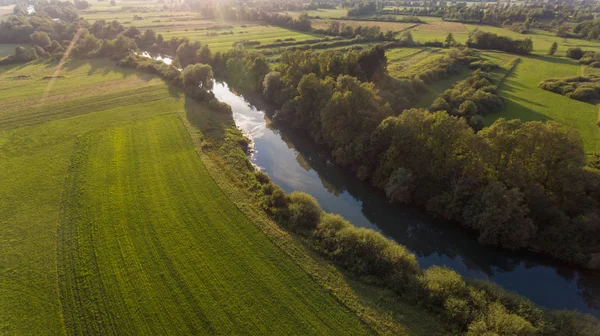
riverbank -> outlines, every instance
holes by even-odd
[[[198,153],[221,188],[226,191],[236,205],[258,224],[283,249],[291,256],[318,281],[326,287],[334,290],[333,294],[350,307],[355,307],[356,302],[366,302],[356,298],[356,294],[345,290],[348,284],[354,283],[360,286],[368,286],[363,283],[354,281],[340,273],[336,275],[331,273],[323,273],[323,268],[314,268],[314,261],[310,261],[307,256],[320,259],[312,250],[313,246],[312,239],[291,233],[264,215],[264,201],[259,195],[256,176],[244,150],[248,142],[235,126],[234,120],[197,105],[186,103],[187,126],[199,151]],[[573,318],[581,319],[583,325],[596,323],[592,317],[577,314],[568,315],[551,312],[545,313],[526,300],[485,283],[472,283],[477,288],[481,288],[493,302],[501,302],[509,307],[515,304],[522,307],[526,306],[533,310],[523,316],[533,318],[532,322],[540,333],[551,335],[559,331],[557,321],[569,321]],[[416,304],[406,299],[412,295],[405,292],[402,297],[395,296],[392,291],[376,287],[371,287],[379,298],[385,297],[386,301],[392,299],[394,310],[401,306],[401,311],[407,308],[420,310],[428,305],[425,303]],[[364,308],[357,311],[362,318],[376,326],[378,331],[386,330],[387,323],[381,324],[378,312],[374,318],[369,312],[365,313]],[[447,325],[456,331],[460,330],[458,320],[451,319]],[[317,263],[332,268],[326,260]],[[437,267],[425,271],[426,275],[436,271]],[[380,309],[378,299],[373,307],[379,307],[374,312]],[[508,313],[502,309],[498,311],[501,315]],[[441,316],[443,312],[435,308]],[[491,312],[487,309],[485,315]],[[295,246],[292,242],[299,244]]]
[[[197,152],[214,180],[240,210],[246,214],[270,239],[316,281],[330,292],[341,302],[347,306],[365,322],[380,334],[388,335],[444,335],[448,332],[442,319],[418,307],[405,303],[395,294],[388,290],[365,284],[354,280],[310,249],[300,238],[284,230],[265,214],[261,207],[261,198],[249,189],[254,180],[254,170],[244,150],[247,140],[237,127],[231,115],[215,113],[206,106],[187,98],[185,113],[181,118],[196,146]]]

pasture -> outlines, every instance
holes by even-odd
[[[382,33],[383,32],[392,31],[397,32],[402,31],[410,27],[415,25],[414,23],[396,22],[367,21],[347,20],[335,20],[346,26],[350,26],[354,28],[358,26],[367,27],[371,27],[375,26],[380,27]],[[318,29],[327,29],[331,23],[332,19],[327,20],[325,19],[312,19],[311,22],[313,28]]]
[[[538,88],[539,82],[545,79],[581,75],[581,66],[575,61],[564,57],[534,56],[521,57],[521,61],[500,87],[500,94],[505,100],[506,105],[502,112],[484,117],[487,125],[491,124],[495,120],[500,117],[508,119],[518,118],[525,121],[538,120],[553,120],[565,126],[577,129],[580,133],[583,139],[586,152],[600,152],[600,129],[596,125],[598,114],[597,105],[579,101]],[[484,52],[489,59],[507,59],[499,55],[507,55],[499,52]]]
[[[317,18],[341,18],[347,16],[347,9],[339,8],[334,9],[322,9],[303,11],[291,11],[283,12],[293,17],[297,17],[303,13],[307,13],[310,17]]]
[[[206,30],[174,29],[156,29],[157,32],[162,34],[165,39],[173,37],[186,37],[193,41],[199,41],[203,44],[210,46],[211,51],[215,52],[219,51],[223,52],[233,48],[236,43],[244,40],[257,41],[263,44],[273,43],[277,41],[292,38],[298,41],[313,39],[322,37],[321,35],[299,32],[284,28],[268,25],[249,24],[245,26],[237,25],[230,29]]]
[[[69,61],[55,82],[49,79],[55,67],[44,64],[0,68],[0,85],[4,107],[0,113],[0,212],[0,298],[0,330],[2,334],[125,334],[368,334],[372,332],[353,313],[310,277],[235,207],[207,172],[183,123],[185,106],[182,95],[154,77],[115,67],[105,61]]]

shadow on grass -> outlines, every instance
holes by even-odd
[[[184,98],[185,115],[189,122],[203,134],[204,138],[214,143],[219,144],[223,143],[225,139],[226,128],[236,127],[232,114],[217,113],[209,109],[205,104],[199,103],[186,95]]]
[[[526,57],[535,60],[546,62],[557,64],[570,65],[579,65],[576,61],[565,57],[552,56],[546,55],[530,55]]]

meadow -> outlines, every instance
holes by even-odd
[[[521,61],[500,87],[500,94],[505,100],[504,110],[500,113],[489,115],[484,118],[487,126],[500,117],[507,119],[518,118],[525,121],[540,120],[553,120],[565,126],[577,129],[580,133],[583,139],[586,152],[600,152],[600,129],[596,125],[598,114],[598,109],[597,105],[575,100],[538,88],[539,82],[545,79],[581,75],[582,67],[575,61],[564,57],[538,56],[531,56],[521,57]],[[491,59],[501,59],[504,53],[492,52],[484,52]]]
[[[182,119],[185,108],[182,95],[155,78],[115,67],[104,61],[69,61],[54,83],[46,79],[55,71],[53,66],[38,64],[0,68],[0,89],[7,107],[0,112],[0,209],[0,266],[0,331],[4,334],[124,334],[229,334],[242,332],[249,334],[367,334],[372,332],[356,315],[318,284],[265,235],[229,200],[211,177],[199,157]]]

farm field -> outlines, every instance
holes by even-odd
[[[391,75],[398,78],[403,77],[410,77],[411,75],[420,73],[421,68],[435,62],[444,55],[444,49],[424,47],[425,48],[399,48],[386,51],[386,55],[388,58],[388,70]]]
[[[414,40],[421,42],[436,41],[443,42],[448,34],[448,33],[452,33],[456,41],[460,43],[464,43],[467,42],[469,30],[464,24],[456,22],[449,22],[443,21],[439,18],[429,17],[418,17],[427,23],[419,24],[412,28],[410,30]]]
[[[162,34],[165,39],[173,37],[186,37],[193,41],[199,41],[203,44],[208,44],[213,52],[222,52],[232,49],[235,43],[244,40],[257,41],[263,44],[273,43],[277,40],[292,38],[299,41],[323,37],[321,35],[308,33],[304,33],[266,24],[230,22],[225,22],[217,20],[202,20],[197,13],[185,12],[178,12],[167,14],[162,12],[132,13],[101,12],[86,14],[84,11],[83,16],[89,21],[100,20],[110,21],[115,20],[127,26],[133,25],[141,29],[152,29],[158,33]],[[143,20],[133,20],[133,14],[142,16]]]
[[[381,32],[392,31],[397,32],[405,30],[407,28],[415,25],[414,23],[394,22],[368,21],[344,20],[334,20],[339,22],[344,25],[351,26],[355,28],[358,26],[368,27],[377,26],[381,28]],[[327,29],[332,20],[333,19],[312,19],[311,22],[313,28],[318,29]]]
[[[200,17],[198,13],[186,12],[143,12],[139,13],[129,12],[114,12],[110,11],[94,12],[90,12],[82,11],[81,16],[90,22],[98,20],[104,20],[108,22],[115,20],[119,22],[125,26],[129,26],[133,25],[139,28],[166,27],[171,26],[175,27],[180,26],[189,26],[190,28],[199,27],[203,27],[218,24],[213,20],[205,20]],[[142,17],[142,19],[134,20],[134,15]]]
[[[310,17],[331,18],[341,18],[347,16],[347,9],[338,8],[334,9],[322,9],[303,11],[291,11],[283,12],[293,17],[297,17],[303,13],[307,13]]]
[[[193,30],[186,31],[181,29],[177,30],[170,30],[164,31],[161,29],[156,29],[157,33],[161,33],[165,39],[173,37],[186,37],[193,41],[199,41],[203,44],[210,46],[211,51],[215,52],[219,51],[223,52],[233,48],[235,43],[243,40],[258,41],[262,44],[274,43],[277,40],[292,38],[298,41],[313,39],[322,37],[321,35],[299,32],[284,28],[267,25],[249,25],[242,27],[238,25],[234,29],[217,30],[218,33],[226,33],[232,30],[233,34],[227,34],[212,36],[207,36],[208,31],[204,30],[192,31]]]
[[[563,57],[539,56],[521,57],[521,62],[517,65],[513,73],[507,77],[505,81],[500,87],[500,94],[505,100],[506,105],[502,112],[484,117],[487,126],[498,118],[514,119],[518,118],[524,121],[539,120],[553,120],[563,125],[577,129],[583,138],[585,150],[589,152],[600,152],[600,130],[596,125],[598,110],[596,105],[571,99],[567,97],[537,88],[539,83],[543,79],[581,75],[581,66],[574,61]],[[484,52],[488,57],[498,59],[500,55],[506,54],[495,52]]]
[[[104,334],[230,334],[243,330],[250,334],[369,334],[370,330],[349,310],[315,282],[236,208],[214,182],[196,154],[194,146],[180,118],[184,109],[183,97],[155,78],[115,67],[105,61],[69,62],[45,97],[53,67],[37,64],[1,69],[0,86],[7,107],[0,112],[0,196],[3,201],[0,205],[0,266],[0,328],[3,334],[44,334],[50,330],[56,333]]]

